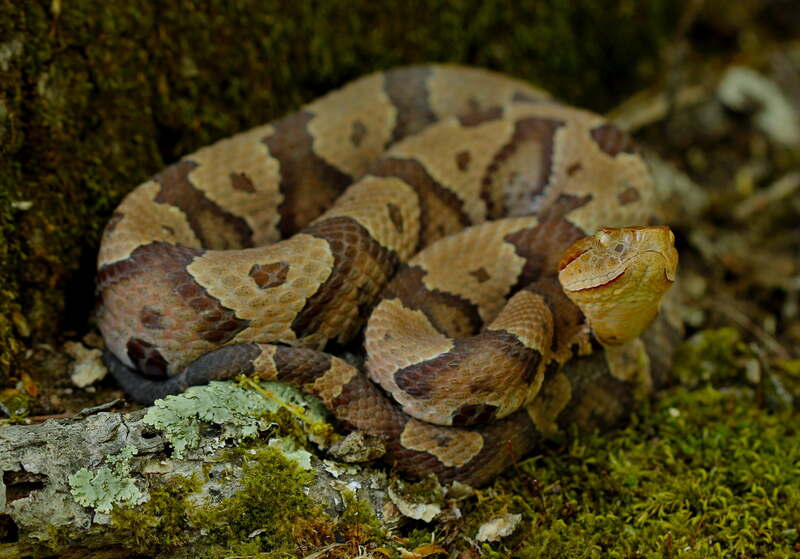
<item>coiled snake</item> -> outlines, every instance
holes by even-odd
[[[662,296],[675,278],[677,258],[669,228],[651,225],[654,195],[651,177],[631,138],[596,115],[554,102],[542,92],[518,80],[479,69],[434,65],[402,68],[361,78],[281,119],[221,141],[183,158],[133,190],[115,211],[104,232],[98,260],[97,314],[112,373],[132,397],[145,403],[193,385],[246,373],[292,383],[319,397],[345,427],[386,435],[389,461],[408,473],[483,484],[562,425],[605,426],[624,416],[634,399],[663,384],[678,326],[659,317],[644,344],[638,336],[654,321]],[[365,371],[321,350],[359,340],[364,325]]]

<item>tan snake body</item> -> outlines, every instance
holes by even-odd
[[[98,260],[98,317],[113,373],[133,397],[145,403],[192,385],[245,373],[290,382],[319,397],[345,426],[387,436],[388,459],[406,472],[482,484],[566,423],[601,426],[617,422],[634,401],[663,383],[680,324],[658,317],[644,345],[637,336],[654,320],[661,298],[674,279],[677,255],[666,227],[637,227],[651,224],[654,196],[651,176],[630,137],[594,114],[559,104],[523,82],[482,70],[451,66],[418,66],[363,77],[284,118],[206,147],[180,160],[132,191],[118,207],[105,230]],[[330,341],[346,344],[361,333],[369,318],[364,337],[366,372],[322,351]]]

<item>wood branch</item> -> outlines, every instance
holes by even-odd
[[[146,409],[129,413],[104,412],[67,419],[52,419],[37,425],[11,426],[0,430],[0,469],[3,473],[0,489],[0,533],[5,532],[0,544],[0,557],[76,556],[88,557],[141,555],[141,550],[129,549],[122,537],[127,532],[114,528],[113,506],[127,505],[134,509],[150,498],[154,491],[188,478],[201,480],[191,496],[193,507],[213,507],[245,490],[243,456],[223,440],[229,434],[221,425],[202,428],[197,448],[185,450],[183,458],[176,458],[167,437],[145,422]],[[322,461],[313,456],[311,462],[314,481],[303,492],[334,518],[343,513],[348,492],[365,501],[386,521],[396,509],[387,499],[387,475],[376,470]],[[81,492],[75,488],[77,472],[96,485],[104,485],[109,494],[107,501],[95,500],[90,507],[79,503]],[[202,526],[194,526],[196,549],[203,547]],[[176,556],[192,555],[193,546],[183,546]],[[104,472],[112,481],[103,479]]]

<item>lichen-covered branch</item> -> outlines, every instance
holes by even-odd
[[[325,528],[333,534],[357,526],[364,535],[378,526],[376,516],[388,522],[397,509],[387,500],[387,477],[376,470],[321,461],[298,445],[292,431],[298,429],[273,402],[231,383],[214,383],[159,402],[156,406],[131,413],[104,412],[0,430],[0,508],[1,525],[6,532],[0,543],[0,556],[12,558],[115,549],[116,557],[146,553],[151,556],[188,556],[201,549],[205,555],[217,548],[233,555],[264,549],[295,550],[305,535],[298,527],[307,524],[311,534]],[[320,420],[311,411],[311,422]]]

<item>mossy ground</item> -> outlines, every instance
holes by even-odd
[[[365,72],[399,64],[435,60],[484,65],[530,79],[571,102],[602,110],[655,77],[661,48],[673,32],[680,3],[546,0],[514,3],[472,0],[436,3],[415,1],[393,5],[364,2],[263,2],[243,0],[168,5],[136,0],[128,3],[0,0],[0,377],[21,373],[16,358],[36,342],[84,333],[92,304],[92,275],[99,234],[114,205],[134,184],[191,149],[276,116]],[[455,527],[472,537],[480,523],[505,510],[524,515],[516,533],[502,542],[482,546],[488,557],[790,557],[799,552],[797,412],[769,410],[769,393],[711,385],[752,358],[724,343],[683,369],[680,380],[695,379],[690,386],[667,392],[651,407],[641,408],[632,427],[603,436],[579,435],[502,477],[473,505],[464,505],[465,519]],[[181,547],[193,516],[187,503],[197,481],[191,480],[166,486],[127,526],[130,546],[147,554]],[[304,543],[284,530],[258,542],[280,550],[318,547],[342,534],[322,517],[295,515],[296,526],[314,527],[321,539]],[[405,533],[404,546],[410,550],[435,541],[447,546],[467,546],[460,534],[425,527]],[[241,521],[236,533],[219,531],[220,545],[246,552],[248,523]],[[730,22],[713,14],[724,38],[753,45],[751,34],[732,35]],[[707,363],[726,363],[725,371],[703,376]],[[784,366],[798,384],[797,361]],[[303,500],[292,496],[291,503],[302,509]]]
[[[653,409],[640,415],[638,424],[610,435],[579,435],[563,450],[521,463],[519,476],[498,482],[495,487],[502,495],[479,502],[473,514],[482,519],[502,509],[523,513],[523,529],[500,545],[483,545],[485,557],[545,558],[550,557],[593,558],[605,557],[624,558],[789,557],[800,548],[800,434],[796,428],[796,412],[770,413],[709,387],[692,392],[680,389],[657,402]]]
[[[273,118],[364,73],[402,64],[429,61],[461,62],[491,67],[534,81],[570,101],[601,110],[656,76],[660,50],[673,31],[679,7],[668,1],[608,3],[596,0],[534,0],[510,3],[497,0],[383,3],[366,1],[296,2],[245,0],[178,3],[84,1],[0,0],[0,378],[19,374],[18,355],[37,342],[84,334],[94,302],[93,276],[100,232],[111,211],[127,191],[167,163],[202,145]]]
[[[484,544],[481,549],[484,557],[547,558],[551,557],[644,559],[728,557],[733,558],[788,558],[800,551],[800,433],[797,410],[790,407],[770,410],[758,405],[757,390],[744,379],[749,350],[734,329],[704,332],[681,348],[677,370],[687,385],[667,391],[653,403],[642,405],[628,428],[604,434],[571,433],[564,444],[519,464],[513,474],[505,476],[488,489],[466,515],[466,535],[475,534],[478,524],[504,512],[522,513],[523,519],[516,533],[499,544]]]
[[[196,479],[174,478],[161,488],[152,492],[150,500],[140,507],[115,509],[111,526],[115,541],[121,542],[126,549],[149,556],[168,556],[191,544],[202,558],[216,559],[233,556],[256,556],[266,558],[302,556],[329,546],[333,548],[324,556],[332,559],[356,556],[359,546],[369,543],[374,547],[383,540],[382,532],[372,511],[351,494],[345,493],[345,511],[340,518],[327,516],[306,494],[304,488],[314,481],[313,474],[298,467],[296,463],[287,459],[277,449],[256,447],[235,450],[241,458],[243,473],[243,490],[233,497],[225,499],[215,506],[197,507],[191,499],[201,486]]]

